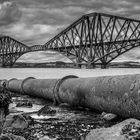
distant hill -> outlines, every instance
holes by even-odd
[[[74,67],[74,64],[72,63],[67,63],[60,61],[55,61],[57,62],[53,62],[41,63],[30,63],[16,62],[13,67],[15,67],[18,68],[16,67],[21,68],[68,68],[66,67],[70,68]]]
[[[109,65],[109,67],[122,68],[140,68],[140,63],[138,62],[130,61],[126,61],[124,62],[111,62]]]
[[[39,63],[30,63],[20,62],[16,62],[13,67],[20,68],[76,68],[76,65],[72,63],[67,63],[60,61],[55,61],[57,62],[53,62]],[[126,62],[111,62],[110,65],[109,63],[107,67],[112,68],[140,68],[140,63],[138,62],[128,61],[124,61]],[[95,66],[98,68],[101,66],[99,65]],[[86,65],[82,65],[85,66],[81,68],[86,68]]]

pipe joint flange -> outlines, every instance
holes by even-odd
[[[31,79],[37,79],[33,77],[28,77],[26,78],[22,81],[20,92],[21,94],[25,94],[24,88],[23,87],[25,82]]]
[[[61,99],[59,95],[59,90],[61,85],[65,80],[73,78],[80,78],[78,76],[72,75],[67,75],[69,76],[64,76],[64,77],[56,81],[55,85],[53,89],[53,96],[54,94],[53,98],[55,106],[57,104],[58,104],[62,103]]]
[[[9,91],[9,83],[14,80],[18,80],[15,78],[11,78],[13,79],[8,80],[6,84],[6,87]]]

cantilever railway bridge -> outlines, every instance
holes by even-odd
[[[64,55],[70,59],[78,65],[86,64],[93,67],[97,64],[99,64],[103,67],[106,67],[108,63],[109,63],[117,57],[122,54],[136,47],[140,47],[140,20],[133,19],[117,16],[100,13],[93,13],[84,15],[64,30],[50,40],[44,45],[37,45],[30,47],[26,46],[26,45],[7,36],[0,37],[0,64],[3,66],[12,66],[16,61],[19,57],[26,53],[34,51],[47,51],[49,50],[56,51]]]

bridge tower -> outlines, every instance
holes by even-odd
[[[0,37],[0,63],[2,67],[6,67],[7,66],[12,67],[15,62],[19,57],[25,53],[29,52],[30,50],[31,49],[22,43],[8,36],[2,36],[4,37]]]

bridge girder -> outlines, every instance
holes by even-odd
[[[4,37],[0,37],[0,62],[1,66],[12,66],[19,57],[25,53],[29,52],[30,50],[30,48],[24,44],[8,36],[2,36]]]
[[[83,16],[53,38],[44,45],[47,49],[53,50],[57,50],[59,52],[63,53],[69,57],[71,55],[75,56],[76,62],[80,64],[84,62],[94,65],[97,63],[101,63],[101,65],[106,65],[114,59],[120,55],[135,47],[139,47],[140,37],[140,21],[138,20],[127,18],[116,16],[100,13],[92,13]]]
[[[105,66],[118,56],[140,45],[140,21],[138,20],[127,18],[111,15],[100,13],[92,13],[83,16],[76,21],[45,44],[43,45],[37,45],[29,47],[22,43],[8,36],[0,37],[0,63],[3,66],[12,66],[19,57],[25,53],[33,51],[44,51],[48,50],[57,51],[71,59],[75,59],[75,63],[80,64],[85,63],[89,65],[95,65],[100,63],[101,65]]]

